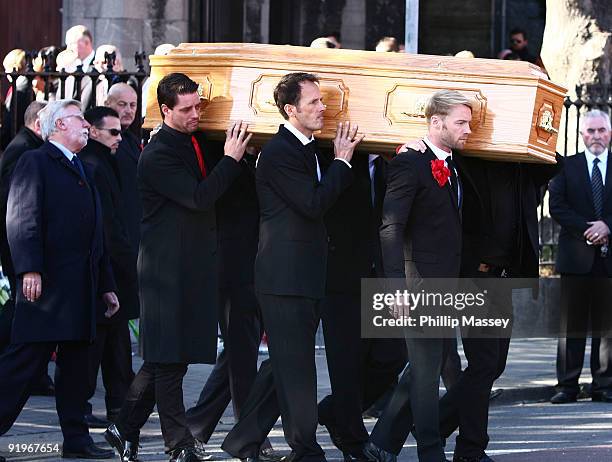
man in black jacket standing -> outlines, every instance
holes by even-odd
[[[610,311],[612,292],[609,279],[612,274],[612,258],[609,254],[610,240],[610,229],[612,225],[612,201],[609,196],[612,189],[612,168],[608,168],[609,148],[612,132],[608,113],[593,109],[581,118],[581,134],[586,148],[584,152],[566,158],[563,170],[550,184],[550,214],[561,226],[556,267],[561,276],[562,321],[557,354],[557,393],[550,399],[553,404],[575,402],[579,391],[579,379],[583,366],[586,337],[589,331],[589,317],[592,334],[591,351],[592,401],[612,402],[612,349]]]
[[[165,123],[143,152],[138,165],[138,182],[143,204],[142,232],[138,262],[138,277],[141,299],[141,337],[144,363],[131,385],[117,421],[105,433],[106,440],[125,458],[135,458],[140,430],[157,404],[166,450],[177,462],[194,462],[198,460],[194,445],[194,439],[187,425],[183,401],[182,382],[189,363],[214,363],[216,358],[218,289],[217,272],[217,231],[215,203],[241,173],[239,164],[251,135],[246,134],[246,124],[234,123],[228,130],[222,158],[214,165],[209,146],[201,133],[197,132],[200,112],[200,101],[197,84],[184,74],[172,72],[159,81],[156,94]]]
[[[260,208],[260,225],[259,244],[255,267],[255,289],[261,306],[268,342],[274,384],[286,439],[291,448],[293,461],[319,462],[325,460],[324,452],[316,441],[317,416],[316,373],[314,357],[315,337],[320,318],[320,301],[325,295],[327,252],[327,234],[324,222],[324,215],[354,178],[350,163],[355,147],[363,138],[350,123],[340,124],[334,144],[336,157],[323,176],[313,133],[323,128],[325,108],[316,76],[305,73],[292,73],[283,77],[274,90],[275,103],[286,121],[279,131],[263,148],[256,171],[256,182]],[[232,454],[244,458],[258,458],[260,444],[278,416],[271,411],[265,421],[258,421],[256,429],[245,428],[251,435],[233,434],[234,444],[226,438],[223,448]],[[250,416],[257,415],[266,405],[265,396],[252,392],[247,400]]]
[[[122,307],[119,313],[111,318],[106,318],[100,309],[98,314],[96,339],[91,349],[89,368],[90,400],[95,393],[98,371],[101,367],[106,394],[105,398],[107,419],[115,421],[134,376],[131,357],[131,344],[128,321],[139,316],[138,290],[136,269],[137,257],[137,250],[132,247],[128,235],[123,210],[125,204],[122,200],[120,174],[115,156],[121,139],[121,128],[118,114],[113,109],[106,107],[94,107],[86,112],[84,116],[91,126],[88,143],[79,154],[82,161],[92,166],[94,171],[94,179],[100,195],[105,236],[106,249],[110,257],[117,288],[117,292]],[[86,419],[90,427],[106,428],[110,423],[93,415],[90,403]]]

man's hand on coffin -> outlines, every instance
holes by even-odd
[[[585,238],[590,242],[598,245],[606,243],[609,235],[610,231],[606,223],[601,220],[597,220],[599,221],[587,222],[587,224],[591,225],[584,233]]]
[[[399,154],[405,152],[409,149],[411,149],[423,153],[426,151],[427,147],[423,140],[422,139],[418,139],[416,140],[412,140],[406,143],[399,148],[397,152]]]
[[[345,122],[339,122],[336,136],[333,142],[335,158],[343,159],[349,162],[352,158],[355,148],[364,138],[366,134],[357,135],[358,125],[354,124],[352,128],[349,121]]]
[[[247,135],[248,124],[242,121],[237,121],[232,123],[226,132],[226,139],[224,147],[224,154],[239,162],[242,158],[245,152],[247,146],[252,136],[252,132]]]

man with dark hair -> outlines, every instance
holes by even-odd
[[[43,143],[41,136],[38,112],[47,105],[47,101],[33,101],[26,109],[24,117],[24,126],[10,143],[0,158],[0,258],[3,274],[8,278],[11,291],[11,297],[0,311],[0,353],[10,342],[10,334],[13,317],[15,301],[16,279],[6,233],[6,214],[11,176],[16,164],[22,155],[27,151],[39,148]],[[55,390],[52,380],[45,370],[41,375],[39,381],[32,387],[31,395],[53,396]]]
[[[315,336],[320,319],[320,300],[325,296],[327,250],[327,234],[323,216],[354,179],[350,163],[355,147],[364,138],[348,123],[340,123],[334,143],[335,158],[323,176],[313,132],[323,128],[325,107],[316,76],[308,73],[293,73],[283,76],[274,91],[275,103],[286,120],[277,133],[263,148],[256,173],[256,184],[260,207],[260,226],[259,245],[255,265],[255,288],[262,310],[270,354],[270,365],[262,366],[235,431],[229,434],[222,447],[235,457],[257,459],[260,445],[281,412],[285,437],[292,450],[291,460],[314,462],[325,460],[324,452],[316,441],[317,416],[316,371],[314,358]],[[259,379],[268,373],[271,367],[274,385],[274,400],[269,400],[269,390],[257,385]]]
[[[136,460],[140,429],[146,422],[155,405],[158,410],[167,453],[177,462],[194,462],[199,460],[194,445],[194,439],[187,425],[183,401],[182,382],[189,363],[215,363],[217,341],[217,229],[215,204],[241,172],[240,162],[251,135],[247,135],[247,126],[241,122],[234,123],[228,130],[222,158],[215,165],[210,146],[198,128],[201,101],[197,91],[198,85],[183,73],[171,73],[158,82],[157,96],[164,122],[161,129],[143,151],[138,166],[138,182],[143,204],[142,234],[138,263],[138,277],[141,299],[141,341],[144,363],[133,381],[116,422],[107,429],[104,436],[124,460]]]
[[[122,308],[118,314],[110,318],[106,317],[102,309],[98,310],[96,339],[90,350],[89,373],[89,400],[93,397],[96,389],[98,372],[101,365],[103,381],[106,392],[105,400],[107,420],[115,421],[134,376],[131,358],[131,344],[128,321],[139,316],[136,267],[137,250],[131,246],[124,220],[125,213],[121,213],[124,204],[122,200],[120,176],[115,156],[121,139],[121,127],[118,113],[109,107],[95,107],[84,113],[85,119],[91,124],[88,143],[79,154],[80,159],[93,167],[95,181],[101,199],[106,251],[109,255],[117,287],[117,292]],[[91,405],[88,401],[88,412],[85,419],[91,428],[106,428],[110,423],[93,415]]]
[[[540,56],[533,56],[528,49],[528,44],[527,33],[522,28],[515,28],[510,31],[510,48],[514,54],[520,61],[527,61],[540,67],[546,72],[543,61]],[[517,60],[516,58],[504,58],[507,59],[512,59]]]

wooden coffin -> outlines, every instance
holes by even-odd
[[[231,119],[248,121],[256,143],[260,144],[276,132],[283,120],[273,101],[273,89],[282,75],[295,71],[311,72],[318,75],[327,108],[325,127],[316,135],[319,140],[331,140],[335,135],[337,122],[347,120],[358,123],[361,132],[367,134],[360,148],[375,152],[392,152],[397,145],[426,134],[425,103],[434,92],[441,89],[455,89],[466,95],[473,103],[472,134],[465,148],[465,154],[498,160],[515,161],[553,162],[565,89],[549,81],[538,67],[526,62],[463,58],[337,49],[315,49],[303,47],[256,44],[206,43],[184,43],[165,56],[151,56],[151,84],[149,88],[146,127],[151,128],[162,122],[155,96],[157,83],[163,76],[173,72],[183,72],[200,84],[199,91],[204,101],[200,118],[200,127],[213,136],[222,137]]]

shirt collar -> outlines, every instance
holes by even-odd
[[[76,155],[73,153],[60,143],[52,140],[49,140],[49,142],[58,148],[70,162],[72,162],[72,158]]]
[[[314,138],[312,135],[308,138],[288,121],[287,120],[284,124],[285,128],[293,134],[303,145],[307,145],[308,144],[314,140]]]
[[[177,137],[183,141],[187,141],[191,142],[192,136],[194,134],[189,134],[182,132],[179,131],[171,127],[170,127],[164,123],[162,123],[162,125],[161,129]]]
[[[595,158],[599,159],[599,163],[601,164],[605,164],[607,163],[608,151],[607,149],[602,153],[600,155],[596,156],[587,149],[585,149],[585,155],[589,165],[592,164]]]
[[[452,150],[451,153],[445,151],[436,146],[426,137],[425,136],[424,141],[427,145],[433,152],[438,159],[442,160],[446,160],[447,157],[452,155]]]
[[[81,61],[82,60],[79,60],[83,67],[87,67],[91,65],[95,57],[95,50],[93,50],[86,58]]]

